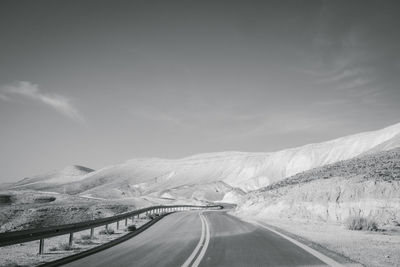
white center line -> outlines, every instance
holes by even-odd
[[[207,220],[203,215],[204,214],[200,214],[200,215],[204,221],[206,226],[206,239],[203,247],[199,255],[195,261],[192,265],[192,267],[197,267],[200,263],[204,256],[208,247],[210,239],[210,231],[209,226]]]
[[[194,258],[197,254],[200,249],[202,244],[204,240],[205,234],[205,222],[203,220],[202,215],[200,212],[199,215],[201,220],[202,228],[201,237],[199,241],[199,242],[194,250],[187,260],[186,260],[182,266],[183,267],[188,267],[193,260]]]

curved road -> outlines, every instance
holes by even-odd
[[[264,228],[241,220],[222,211],[209,211],[203,212],[193,211],[191,212],[178,212],[167,216],[145,231],[129,240],[110,248],[70,263],[64,266],[145,266],[151,267],[160,266],[206,267],[212,266],[327,266],[323,261],[279,235]]]

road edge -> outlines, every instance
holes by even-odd
[[[166,213],[148,222],[139,228],[135,231],[122,236],[111,241],[95,247],[75,254],[65,257],[52,261],[37,265],[37,267],[54,267],[63,265],[71,262],[88,256],[104,250],[114,246],[123,242],[141,233],[159,221],[163,218],[172,213]]]
[[[248,221],[250,222],[261,227],[266,229],[282,237],[296,245],[314,256],[330,266],[335,267],[343,267],[345,266],[340,263],[339,263],[331,258],[312,248],[288,236],[280,232],[257,221],[252,220]]]

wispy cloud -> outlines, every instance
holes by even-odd
[[[310,132],[323,125],[327,124],[322,117],[311,115],[289,113],[276,113],[274,114],[259,114],[258,119],[254,119],[249,126],[238,131],[226,133],[225,135],[221,136],[221,140],[231,140],[245,139],[264,136],[265,137],[276,135],[280,135],[298,133]],[[329,123],[336,123],[333,119]]]
[[[363,68],[354,68],[350,69],[346,68],[345,69],[339,70],[335,73],[331,74],[327,77],[322,78],[319,82],[324,83],[343,82],[341,81],[348,80],[352,80],[362,75],[368,75],[373,73],[369,69]]]
[[[268,111],[259,111],[239,112],[232,110],[220,108],[205,110],[200,112],[192,110],[185,110],[185,112],[181,112],[174,110],[160,110],[155,107],[137,107],[131,113],[135,118],[156,123],[163,126],[168,125],[181,129],[192,131],[214,139],[218,141],[233,141],[243,139],[256,137],[296,133],[302,133],[312,131],[320,125],[327,125],[323,118],[313,114],[300,114],[300,112],[280,112],[276,113]]]
[[[195,110],[186,109],[182,110],[173,109],[165,110],[161,110],[155,107],[147,106],[140,106],[142,107],[137,107],[133,110],[128,109],[134,117],[138,119],[162,123],[168,124],[170,125],[188,128],[198,127],[202,127],[206,125],[220,126],[221,124],[240,123],[245,123],[260,119],[258,114],[239,114],[229,109],[220,108]]]
[[[21,97],[28,98],[50,107],[67,117],[79,123],[85,124],[85,120],[83,116],[79,113],[78,109],[73,105],[69,99],[61,95],[55,94],[48,94],[41,92],[37,84],[32,83],[24,81],[20,81],[10,85],[5,85],[1,87],[2,91],[2,94],[0,94],[0,99],[4,101],[12,101],[16,97]]]
[[[369,20],[353,20],[351,16],[344,18],[343,24],[337,25],[337,18],[344,11],[342,6],[329,1],[323,2],[320,14],[315,24],[319,26],[314,37],[313,44],[313,55],[310,59],[308,69],[301,71],[310,75],[318,87],[329,92],[330,99],[338,103],[350,103],[357,104],[361,107],[370,106],[381,105],[380,101],[384,101],[388,86],[386,73],[390,73],[391,67],[384,50],[385,45],[378,50],[376,46],[377,33],[370,26]],[[357,8],[345,11],[352,12],[357,12]]]
[[[171,114],[167,112],[163,112],[154,108],[146,107],[141,107],[140,109],[136,109],[130,112],[136,118],[140,119],[157,122],[166,123],[171,124],[175,126],[182,126],[183,124],[183,119],[176,115]]]
[[[10,101],[11,99],[5,95],[0,93],[0,99],[4,101]]]

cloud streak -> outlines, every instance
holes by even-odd
[[[202,110],[201,112],[193,110],[187,110],[183,112],[168,110],[161,111],[155,107],[138,107],[130,113],[137,119],[153,122],[159,122],[163,123],[163,128],[166,124],[175,127],[180,127],[179,130],[187,130],[218,141],[231,142],[250,138],[285,134],[302,133],[313,131],[322,125],[328,125],[322,116],[310,113],[302,114],[300,111],[295,113],[282,111],[278,113],[269,111],[237,112],[230,110],[226,110],[222,108],[210,110]],[[333,119],[329,123],[337,123]]]
[[[25,81],[20,81],[15,84],[2,86],[2,90],[3,94],[0,94],[0,99],[5,101],[9,101],[16,97],[21,97],[30,99],[52,108],[63,115],[79,123],[85,124],[85,120],[76,107],[72,105],[71,100],[61,95],[55,94],[48,94],[41,92],[37,84],[35,84]]]

